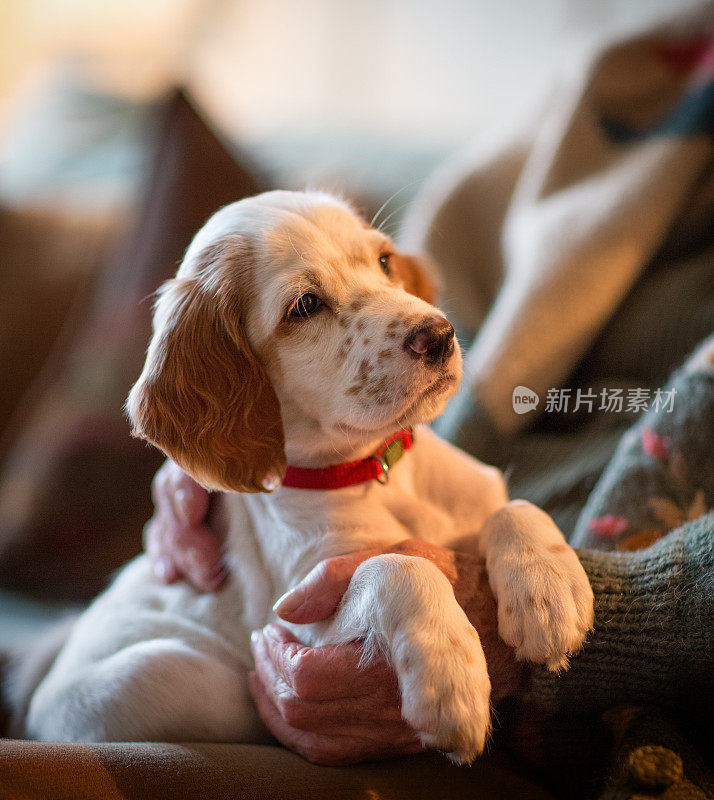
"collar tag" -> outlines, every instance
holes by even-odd
[[[403,438],[399,437],[393,440],[382,449],[370,457],[379,464],[381,471],[375,478],[382,485],[388,483],[390,470],[400,459],[406,450]],[[412,428],[409,435],[413,436]]]
[[[381,455],[381,459],[387,464],[387,470],[391,469],[402,456],[404,452],[404,445],[402,439],[399,438],[392,441],[384,450]]]

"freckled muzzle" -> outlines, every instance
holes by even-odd
[[[409,355],[429,366],[442,366],[454,352],[454,328],[448,320],[439,316],[432,316],[423,320],[411,330],[405,338],[403,346]]]

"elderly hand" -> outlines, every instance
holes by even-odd
[[[252,640],[256,669],[250,676],[250,687],[262,720],[280,742],[312,762],[331,765],[349,764],[368,759],[385,758],[419,752],[422,748],[415,733],[401,718],[399,691],[395,674],[381,658],[360,666],[361,649],[358,643],[311,648],[303,645],[284,628],[271,624],[253,634]],[[489,588],[484,564],[480,559],[416,540],[408,540],[384,551],[429,558],[445,573],[454,587],[455,594],[480,636],[487,660],[494,701],[522,692],[525,677],[524,666],[516,662],[513,652],[498,636],[495,602]],[[281,618],[294,623],[314,622],[331,615],[344,593],[357,566],[378,551],[364,551],[323,561],[292,591],[279,600],[275,610]]]
[[[263,721],[278,740],[313,763],[337,765],[414,753],[423,750],[418,738],[401,717],[399,692],[395,672],[380,658],[360,665],[361,649],[359,642],[311,648],[303,645],[280,625],[269,625],[252,635],[256,669],[250,676],[251,691]],[[454,588],[455,596],[479,634],[486,655],[494,702],[523,690],[524,667],[515,660],[512,650],[498,637],[496,607],[482,560],[416,540],[407,540],[385,551],[364,551],[321,561],[300,584],[276,603],[276,613],[288,622],[304,624],[321,620],[333,613],[360,562],[381,552],[394,552],[429,558],[446,574]],[[201,591],[216,591],[225,579],[219,536],[205,523],[210,495],[170,460],[156,474],[152,487],[156,512],[145,528],[145,547],[153,558],[157,575],[167,583],[184,577]]]
[[[205,524],[209,505],[209,494],[173,462],[168,459],[157,473],[152,483],[152,495],[155,507],[154,515],[144,528],[144,546],[154,563],[154,569],[158,578],[168,583],[184,578],[201,591],[210,592],[217,591],[225,580],[226,574],[222,561],[222,544],[216,533]]]

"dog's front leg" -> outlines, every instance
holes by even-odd
[[[593,593],[586,574],[573,549],[568,545],[559,529],[546,513],[526,501],[513,500],[488,517],[478,538],[478,548],[486,563],[490,585],[497,600],[499,634],[505,642],[514,648],[518,658],[546,664],[552,671],[567,668],[568,655],[580,648],[593,624]]]
[[[490,685],[485,658],[478,635],[456,600],[450,582],[434,564],[424,558],[392,554],[385,554],[368,559],[357,568],[341,603],[332,619],[316,632],[323,642],[343,642],[364,638],[366,659],[377,650],[382,652],[395,669],[400,687],[402,716],[418,733],[423,744],[445,750],[455,762],[469,762],[483,750],[490,725]]]

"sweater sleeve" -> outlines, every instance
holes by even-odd
[[[590,580],[595,596],[595,627],[583,650],[574,657],[567,672],[556,675],[539,666],[532,671],[532,701],[556,714],[602,709],[620,704],[653,704],[670,708],[714,706],[714,510],[672,532],[649,549],[628,553],[577,551]]]

